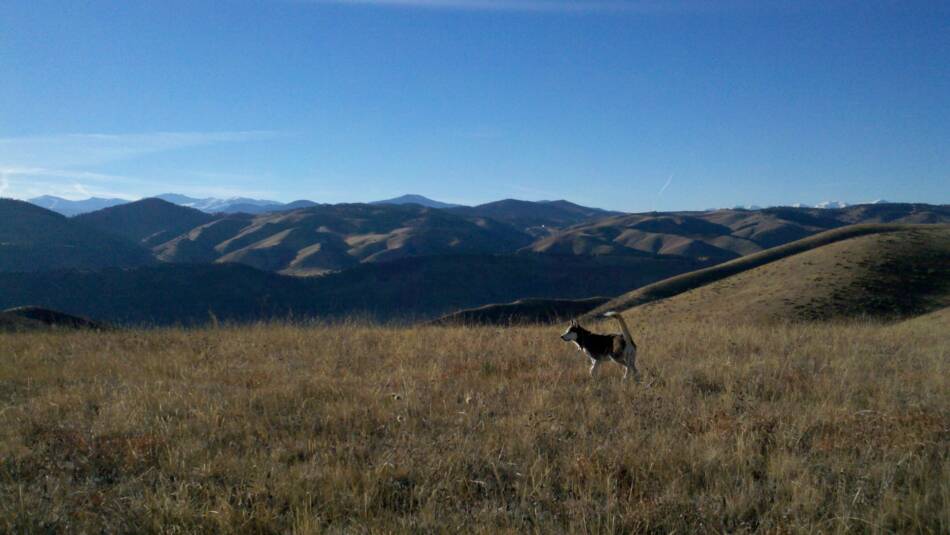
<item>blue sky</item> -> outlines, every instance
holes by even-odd
[[[950,3],[893,1],[665,0],[638,1],[504,0],[358,0],[81,1],[5,0],[0,11],[0,195],[22,198],[49,193],[77,199],[91,195],[135,198],[171,191],[198,196],[253,196],[287,201],[302,198],[323,202],[368,201],[412,192],[451,202],[478,203],[504,198],[567,200],[624,211],[695,209],[724,206],[876,200],[950,203]]]

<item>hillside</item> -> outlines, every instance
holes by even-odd
[[[94,269],[112,266],[129,267],[147,265],[155,262],[148,251],[125,239],[98,230],[67,218],[61,215],[26,202],[0,198],[0,271],[40,271],[70,269]]]
[[[615,212],[578,205],[564,200],[535,202],[511,199],[507,199],[470,207],[457,207],[450,210],[454,213],[470,217],[483,217],[506,223],[523,230],[537,237],[543,237],[558,229],[584,222],[620,214]]]
[[[77,329],[106,329],[106,325],[84,318],[63,313],[53,310],[36,307],[24,306],[0,311],[0,331],[21,331],[52,328]]]
[[[579,299],[595,295],[615,295],[621,291],[696,269],[698,265],[688,260],[673,258],[602,257],[598,258],[522,255],[451,255],[405,258],[389,262],[363,264],[349,270],[313,278],[288,277],[235,264],[168,264],[138,269],[114,269],[27,274],[0,274],[0,308],[33,304],[113,323],[136,324],[191,324],[208,322],[213,315],[220,320],[251,321],[273,318],[327,318],[359,315],[381,320],[411,321],[431,319],[456,310],[527,297]]]
[[[530,250],[541,253],[588,255],[608,255],[642,253],[684,256],[719,262],[763,249],[760,245],[747,239],[731,236],[731,231],[728,227],[710,222],[698,217],[682,215],[662,215],[652,216],[639,214],[611,218],[564,231],[542,239],[531,245]]]
[[[901,323],[902,326],[911,326],[924,328],[929,327],[933,328],[935,332],[950,332],[950,306],[944,306],[944,307],[929,313],[908,319]]]
[[[492,304],[461,310],[445,315],[430,323],[442,326],[460,325],[465,326],[488,325],[504,326],[540,324],[561,322],[578,317],[610,300],[604,297],[592,297],[583,299],[520,299],[510,303]]]
[[[447,203],[431,199],[421,195],[415,194],[407,194],[394,198],[371,202],[370,204],[379,205],[384,205],[389,204],[393,205],[412,204],[417,204],[425,207],[442,209],[460,207],[460,205]]]
[[[878,232],[859,234],[819,245],[764,264],[746,261],[745,269],[725,277],[701,276],[692,273],[677,279],[681,290],[685,289],[684,281],[692,283],[692,287],[660,300],[658,288],[669,293],[675,285],[668,281],[642,289],[625,298],[627,303],[644,302],[627,311],[627,316],[637,321],[647,316],[690,319],[714,322],[752,321],[761,322],[819,320],[823,321],[857,317],[892,319],[917,316],[950,305],[950,226],[926,227],[865,226]],[[597,312],[613,308],[624,309],[616,300],[598,308]],[[703,271],[725,273],[723,265]]]
[[[245,214],[223,215],[154,247],[155,256],[167,262],[233,262],[290,275],[307,276],[348,269],[362,263],[388,261],[399,258],[448,254],[503,254],[518,250],[562,256],[676,256],[703,263],[720,263],[831,229],[863,221],[950,221],[950,211],[946,207],[923,205],[869,205],[837,210],[778,208],[755,211],[723,210],[705,213],[667,213],[620,215],[563,201],[535,202],[507,200],[474,207],[461,207],[444,210],[412,205],[363,204],[319,205],[303,209],[252,216]],[[587,221],[559,231],[559,226],[572,225],[578,221]]]
[[[0,333],[7,332],[23,332],[33,330],[41,329],[45,328],[44,324],[38,321],[5,312],[0,312]]]
[[[107,269],[95,271],[82,271],[0,274],[0,308],[27,305],[49,308],[112,323],[149,325],[202,323],[210,321],[213,315],[236,321],[250,321],[272,317],[285,317],[293,310],[302,310],[313,313],[320,309],[310,304],[311,289],[304,280],[268,273],[237,265],[159,265],[135,269]]]
[[[634,214],[601,219],[571,227],[536,241],[529,248],[535,252],[588,255],[597,254],[651,253],[686,256],[697,259],[722,262],[788,243],[825,231],[853,224],[870,223],[950,223],[950,207],[919,204],[875,204],[836,209],[778,207],[759,210],[719,210],[704,212]]]
[[[212,221],[215,217],[196,209],[180,206],[158,198],[148,198],[142,200],[108,208],[77,216],[73,218],[78,222],[105,232],[115,234],[149,247],[163,243],[208,222]]]
[[[529,236],[508,225],[488,219],[468,219],[444,211],[411,204],[403,205],[340,204],[316,206],[299,210],[261,215],[251,218],[231,216],[216,220],[156,247],[157,256],[167,262],[192,262],[196,261],[245,264],[259,269],[293,275],[316,275],[353,267],[361,263],[385,262],[412,256],[428,256],[448,254],[490,254],[512,252],[530,242]]]

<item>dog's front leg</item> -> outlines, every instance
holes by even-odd
[[[589,372],[589,374],[592,378],[594,375],[594,373],[599,363],[598,359],[591,358],[591,366]]]

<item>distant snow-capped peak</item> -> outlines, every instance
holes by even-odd
[[[838,201],[827,201],[819,203],[814,207],[824,209],[832,209],[845,208],[849,206],[849,204],[844,202]]]

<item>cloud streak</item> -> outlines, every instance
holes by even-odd
[[[280,132],[268,131],[227,131],[223,132],[164,132],[133,134],[76,134],[28,137],[0,138],[0,165],[24,167],[66,167],[101,164],[129,159],[144,155],[191,147],[265,140],[280,136]]]
[[[780,0],[593,0],[588,1],[570,0],[296,0],[303,3],[331,5],[360,6],[438,10],[475,11],[561,13],[586,13],[609,12],[644,14],[681,13],[698,13],[719,11],[723,9],[777,7],[793,3]]]
[[[266,197],[273,192],[264,190],[225,186],[205,186],[195,182],[181,183],[167,180],[139,178],[122,175],[98,173],[89,171],[35,167],[0,167],[0,193],[17,198],[26,199],[43,195],[53,195],[73,200],[85,199],[90,196],[103,197],[116,197],[131,200],[170,191],[196,196],[237,197]],[[211,174],[181,171],[181,175],[202,176]],[[253,175],[239,175],[227,174],[228,177],[250,177]],[[212,174],[224,179],[226,174]]]
[[[309,3],[364,6],[411,8],[438,10],[489,11],[551,12],[574,13],[612,11],[633,11],[648,12],[663,11],[680,4],[691,4],[695,3],[682,0],[652,1],[584,1],[562,0],[309,0]]]

